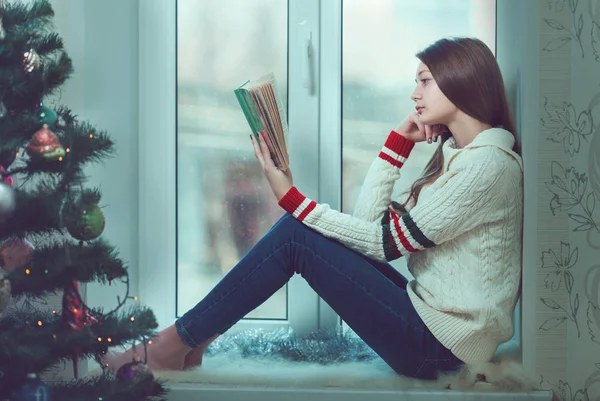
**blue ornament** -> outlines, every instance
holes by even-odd
[[[52,131],[56,128],[58,117],[57,112],[52,109],[43,105],[42,102],[36,111],[36,113],[39,119],[40,124],[47,124]]]
[[[9,396],[8,401],[51,401],[50,392],[50,388],[36,376],[38,375],[32,373],[27,375],[27,379]]]

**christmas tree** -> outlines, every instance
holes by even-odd
[[[0,0],[0,327],[0,400],[20,401],[145,400],[164,397],[165,389],[156,380],[142,360],[133,361],[112,374],[100,361],[109,346],[128,346],[134,343],[146,344],[156,334],[157,322],[151,310],[139,305],[129,293],[128,272],[117,252],[101,235],[106,225],[100,204],[101,191],[88,185],[84,170],[87,164],[103,161],[115,152],[115,144],[108,134],[81,120],[66,105],[48,103],[73,72],[72,62],[65,51],[60,37],[51,30],[54,13],[48,0],[34,0],[22,4],[17,1],[3,4]],[[113,310],[88,307],[80,293],[78,283],[96,282],[109,283],[123,282],[124,293]],[[43,375],[65,362],[73,362],[74,378],[43,383]],[[98,375],[80,378],[77,367],[80,360],[88,360],[98,368]],[[55,293],[62,297],[62,309],[39,308],[40,301]]]

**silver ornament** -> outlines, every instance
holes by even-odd
[[[16,197],[14,189],[9,185],[3,182],[0,182],[0,219],[4,219],[11,215],[14,211],[16,206]]]
[[[62,116],[58,116],[57,122],[56,123],[56,127],[62,129],[66,128],[66,123]]]
[[[23,62],[25,70],[30,73],[36,69],[40,66],[40,57],[37,52],[33,49],[30,49],[30,50],[24,53],[24,57]]]
[[[2,19],[0,17],[0,40],[4,40],[6,37],[6,32],[4,28]],[[0,9],[3,9],[4,5],[3,4],[3,0],[0,0]]]

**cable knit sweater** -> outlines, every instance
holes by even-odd
[[[452,137],[443,144],[444,164],[443,174],[433,183],[422,190],[417,203],[409,206],[407,214],[399,215],[390,207],[392,190],[403,165],[414,146],[413,142],[392,131],[367,174],[353,215],[341,213],[307,198],[295,186],[279,201],[280,206],[309,227],[373,259],[390,261],[405,255],[409,270],[414,277],[407,287],[409,297],[423,321],[440,342],[464,362],[469,363],[490,360],[499,344],[509,340],[514,333],[513,314],[518,296],[521,273],[522,224],[522,160],[512,149],[515,140],[511,133],[501,128],[493,128],[481,132],[469,145],[460,149]]]

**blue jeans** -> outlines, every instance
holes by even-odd
[[[323,300],[393,369],[399,374],[423,379],[435,379],[439,370],[453,370],[463,364],[432,335],[413,307],[406,290],[407,280],[389,264],[372,260],[348,248],[336,241],[327,238],[304,225],[287,213],[271,229],[212,290],[206,297],[176,321],[175,326],[183,342],[194,349],[215,334],[222,334],[279,290],[296,273],[300,274]]]

